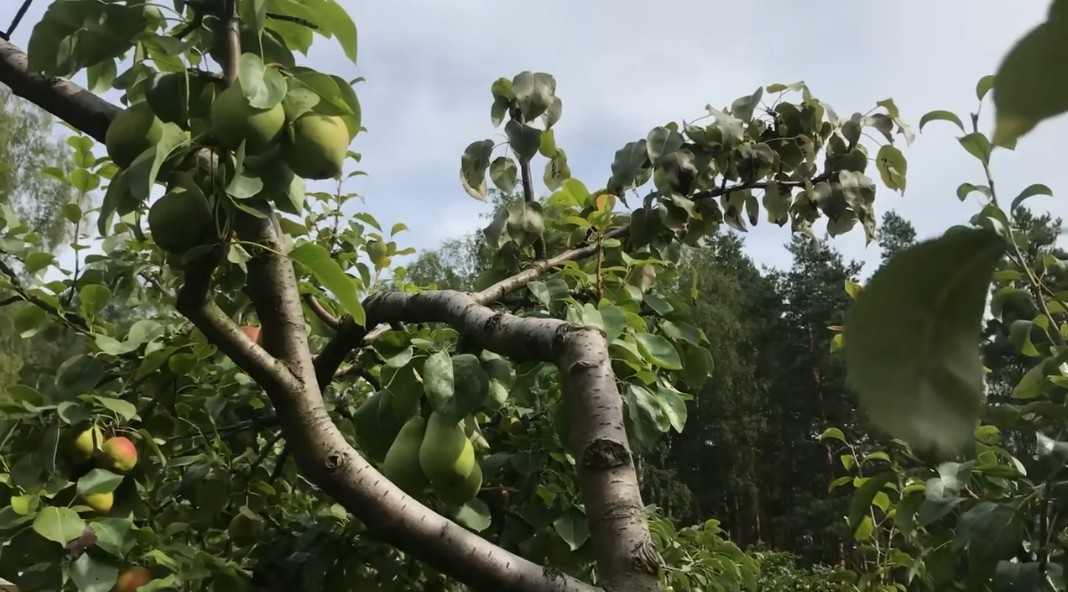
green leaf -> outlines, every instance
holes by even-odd
[[[984,165],[989,163],[992,148],[988,138],[983,134],[979,132],[974,132],[959,138],[960,144],[971,154],[980,160]]]
[[[93,173],[83,168],[77,168],[71,171],[69,179],[71,185],[81,193],[86,194],[98,188],[100,184],[100,176]]]
[[[1046,185],[1037,183],[1028,186],[1012,201],[1009,212],[1014,211],[1019,206],[1028,198],[1038,195],[1052,196],[1053,194],[1052,190]]]
[[[432,409],[441,414],[448,413],[452,405],[451,401],[455,392],[454,384],[453,367],[449,354],[445,351],[439,351],[428,356],[421,373],[423,379],[424,391],[430,401]]]
[[[88,67],[87,74],[88,89],[95,94],[102,94],[107,91],[110,90],[115,79],[117,71],[114,59],[104,59]]]
[[[239,57],[238,76],[242,93],[248,101],[250,106],[259,109],[269,109],[281,103],[286,96],[288,89],[287,83],[276,68],[268,68],[260,57],[253,53],[244,53]]]
[[[100,404],[128,421],[137,416],[137,408],[131,403],[121,399],[111,397],[99,396],[94,397]]]
[[[151,188],[156,181],[160,169],[165,161],[177,150],[189,144],[189,133],[173,123],[163,123],[162,128],[162,134],[154,149],[147,150],[136,158],[127,170],[128,191],[136,200],[143,201],[149,197]]]
[[[843,326],[844,350],[848,381],[858,394],[860,406],[878,427],[920,449],[931,448],[938,454],[953,454],[972,442],[983,396],[984,373],[979,350],[980,326],[992,274],[1004,250],[1004,242],[991,230],[954,227],[938,238],[913,245],[892,258],[860,292]]]
[[[536,73],[525,71],[513,78],[512,86],[519,109],[527,122],[531,121],[543,114],[553,104],[556,88],[556,81],[552,75],[545,73]]]
[[[843,432],[839,428],[831,427],[825,430],[819,437],[820,441],[827,439],[834,439],[842,441],[843,443],[846,442],[845,436]]]
[[[896,480],[896,473],[891,471],[877,475],[866,480],[855,492],[850,501],[849,524],[855,535],[862,524],[863,520],[869,513],[873,501],[877,494],[890,482]]]
[[[543,156],[550,158],[556,155],[558,148],[556,144],[554,131],[550,129],[540,132],[540,142],[538,152]]]
[[[963,201],[973,192],[979,192],[989,197],[992,195],[991,189],[984,185],[975,185],[971,183],[962,183],[958,188],[956,193],[959,200]]]
[[[479,409],[485,404],[489,393],[489,378],[478,357],[472,354],[458,354],[451,357],[451,362],[453,369],[453,387],[454,395],[452,399],[451,411],[447,416],[458,420]]]
[[[1019,544],[1023,535],[1022,525],[1017,518],[1015,510],[1011,506],[988,501],[981,501],[962,514],[955,529],[957,542],[962,546],[966,545],[971,553],[978,559],[989,561],[1013,552]]]
[[[739,98],[732,102],[730,109],[730,113],[747,124],[752,120],[753,114],[763,95],[764,89],[760,87],[750,95]]]
[[[919,130],[922,132],[924,126],[931,121],[947,121],[955,124],[960,129],[962,133],[967,133],[963,123],[957,115],[952,112],[944,110],[935,110],[927,113],[922,116],[919,122]]]
[[[290,252],[290,257],[295,261],[307,267],[318,281],[338,299],[346,313],[350,315],[358,325],[363,325],[366,321],[366,316],[361,302],[357,294],[357,286],[352,278],[345,274],[336,261],[330,257],[330,253],[323,246],[313,243],[306,243],[299,246]]]
[[[996,80],[996,75],[985,75],[977,83],[975,92],[978,100],[981,101],[985,98],[986,94],[994,87]]]
[[[95,0],[67,0],[51,3],[32,31],[27,48],[28,68],[32,73],[40,73],[50,77],[69,77],[84,68],[108,60],[118,58],[132,47],[135,37],[145,29],[147,22],[143,6],[138,4],[129,5],[110,2],[103,3]]]
[[[1017,592],[1042,590],[1044,577],[1042,570],[1042,564],[1035,562],[1022,563],[999,560],[996,565],[994,577],[994,592]],[[1046,564],[1047,569],[1061,566],[1055,564]]]
[[[630,383],[621,393],[627,406],[628,414],[634,426],[637,437],[642,446],[647,448],[655,445],[659,436],[670,429],[670,424],[657,400],[649,390],[641,386]]]
[[[510,158],[505,156],[501,156],[494,159],[491,164],[489,169],[490,177],[495,186],[503,192],[508,193],[512,192],[515,188],[517,182],[518,168],[515,162]]]
[[[98,558],[94,553],[82,553],[70,566],[69,575],[79,592],[110,592],[118,579],[119,569],[117,564]]]
[[[854,539],[859,542],[865,541],[871,538],[874,531],[874,524],[870,515],[864,515],[857,526],[854,530]]]
[[[90,527],[97,536],[96,545],[110,554],[119,557],[125,555],[125,550],[134,545],[137,541],[128,535],[132,528],[132,524],[128,519],[114,518],[97,518],[90,523]]]
[[[646,140],[646,146],[648,159],[655,165],[663,156],[677,152],[685,143],[683,136],[673,129],[661,126],[652,129],[648,134]]]
[[[24,305],[18,311],[15,315],[14,321],[15,329],[18,333],[20,337],[25,338],[31,337],[39,331],[47,320],[47,313],[42,309],[36,306]]]
[[[640,141],[630,142],[616,152],[611,166],[612,176],[610,182],[610,189],[627,189],[637,181],[643,169],[649,162],[647,140]]]
[[[505,126],[505,132],[509,140],[509,144],[519,160],[520,164],[528,163],[538,152],[541,140],[541,130],[525,124],[510,120]]]
[[[566,154],[562,149],[558,149],[556,153],[546,164],[543,176],[543,181],[547,188],[551,190],[555,190],[572,177],[572,172],[568,163]]]
[[[1040,122],[1068,111],[1068,86],[1065,82],[1068,77],[1068,18],[1052,18],[1028,32],[1006,55],[997,70],[993,86],[993,99],[995,107],[995,122],[994,145],[1004,146],[1025,135]]]
[[[82,495],[86,495],[106,493],[111,493],[122,483],[123,476],[100,468],[92,470],[77,481],[77,492]]]
[[[659,335],[645,333],[635,334],[640,353],[652,364],[668,370],[682,370],[682,365],[677,351],[670,341]]]
[[[678,391],[664,385],[658,383],[657,388],[657,398],[663,413],[669,422],[672,428],[678,433],[682,433],[687,420],[688,414],[685,400]]]
[[[358,31],[354,22],[346,9],[334,0],[325,0],[318,3],[317,8],[324,17],[318,21],[323,24],[328,24],[330,32],[341,46],[347,58],[353,62],[357,63],[358,47]]]
[[[905,158],[899,149],[894,146],[889,144],[884,144],[879,150],[876,157],[876,163],[883,183],[889,188],[893,190],[899,190],[903,195],[906,188],[906,175],[908,166]]]
[[[23,262],[27,272],[34,274],[46,268],[54,262],[55,258],[51,253],[36,251],[32,251],[26,255]]]
[[[33,523],[33,530],[46,539],[65,545],[69,542],[81,536],[85,528],[86,524],[73,509],[66,507],[48,507],[40,510]]]
[[[494,144],[492,140],[487,139],[470,143],[461,157],[460,179],[465,190],[470,196],[484,201],[487,194],[486,189],[486,173],[490,166],[490,159]]]
[[[474,498],[466,503],[458,509],[454,517],[457,523],[476,532],[482,532],[491,525],[492,521],[491,513],[487,505],[480,498]]]
[[[553,527],[555,531],[573,552],[579,549],[589,538],[589,531],[587,522],[584,515],[576,509],[571,509],[563,515],[553,521]]]
[[[559,121],[562,115],[562,100],[558,97],[554,97],[553,101],[542,116],[545,128],[548,131]]]

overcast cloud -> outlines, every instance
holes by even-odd
[[[879,100],[893,97],[906,120],[916,126],[921,115],[933,109],[950,109],[965,119],[976,104],[974,88],[979,77],[992,73],[1012,42],[1043,19],[1049,0],[897,0],[893,2],[843,0],[715,2],[690,0],[669,2],[546,0],[533,4],[483,0],[440,2],[408,0],[370,1],[340,0],[355,18],[359,32],[359,64],[349,63],[334,40],[316,39],[308,65],[349,78],[366,77],[357,87],[368,132],[359,136],[352,148],[364,155],[360,168],[370,175],[351,179],[347,188],[366,197],[365,209],[387,226],[403,221],[411,230],[399,240],[421,250],[483,225],[478,215],[490,207],[466,196],[458,181],[459,155],[471,140],[502,137],[489,124],[490,83],[528,69],[554,74],[565,109],[556,131],[558,144],[567,151],[574,176],[593,188],[605,184],[614,152],[626,142],[641,138],[654,126],[702,115],[706,103],[721,107],[765,84],[803,80],[841,115],[868,111]],[[879,186],[876,211],[896,210],[914,223],[921,237],[932,236],[976,212],[975,196],[962,205],[954,194],[961,181],[981,182],[982,168],[958,146],[956,127],[936,121],[904,152],[909,161],[908,190],[904,197]],[[1024,138],[1015,153],[997,149],[992,163],[999,191],[1008,199],[1033,182],[1045,183],[1054,190],[1055,198],[1033,198],[1029,205],[1068,217],[1063,153],[1056,142],[1068,129],[1068,120],[1061,118]],[[787,266],[789,230],[762,222],[747,237],[748,252],[761,264]],[[866,247],[858,229],[832,242],[849,257],[873,262],[879,258],[875,246]],[[38,0],[12,41],[25,48],[32,26],[47,5]],[[15,0],[0,0],[0,21],[13,12]]]

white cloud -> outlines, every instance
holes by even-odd
[[[402,220],[412,231],[401,239],[419,248],[433,247],[445,238],[485,224],[476,216],[489,208],[467,197],[458,181],[459,156],[470,141],[499,136],[489,124],[490,85],[494,79],[527,70],[546,71],[556,76],[565,111],[557,132],[558,142],[568,153],[574,175],[592,188],[605,183],[614,151],[659,124],[701,115],[706,103],[722,106],[764,84],[805,80],[815,94],[843,114],[871,109],[876,101],[893,96],[906,119],[914,124],[930,109],[951,109],[965,118],[975,105],[974,86],[979,77],[993,72],[1001,56],[1019,36],[1042,19],[1049,3],[1044,0],[1006,3],[989,0],[902,0],[892,3],[823,0],[803,3],[759,1],[726,3],[690,0],[653,4],[631,0],[607,2],[547,0],[534,4],[506,4],[484,0],[445,3],[410,0],[367,2],[343,0],[361,31],[359,65],[348,62],[334,41],[318,39],[307,62],[320,69],[368,79],[358,87],[368,131],[354,145],[369,176],[352,179],[348,188],[366,196],[366,209],[386,226]],[[881,188],[875,205],[880,212],[893,208],[914,222],[921,236],[930,236],[976,212],[975,203],[958,204],[954,189],[963,181],[981,182],[982,168],[957,145],[955,129],[944,123],[932,124],[905,153],[909,161],[909,190],[903,197]],[[1068,192],[1059,170],[1064,155],[1055,147],[1068,122],[1064,118],[1027,136],[1014,154],[998,150],[993,165],[999,188],[1008,199],[1031,182],[1047,183],[1058,194]],[[748,250],[760,263],[787,265],[788,230],[763,223],[748,236]],[[877,260],[875,248],[865,249],[860,231],[834,241],[849,257]],[[25,47],[30,29],[44,9],[41,1],[31,11],[14,40]],[[1032,204],[1068,216],[1068,208],[1060,198],[1037,198]]]

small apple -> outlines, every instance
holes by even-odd
[[[110,511],[113,506],[114,500],[114,495],[111,491],[106,493],[90,494],[83,496],[84,502],[96,512],[100,514],[105,514]]]
[[[120,473],[127,473],[135,467],[138,461],[138,454],[135,446],[132,441],[125,437],[120,436],[113,437],[105,441],[101,449],[107,460],[108,467]]]
[[[260,328],[252,326],[242,326],[241,329],[249,339],[258,345],[260,342]]]
[[[139,566],[134,566],[124,571],[119,577],[114,588],[114,592],[136,592],[142,586],[150,582],[152,579],[151,573],[146,568]]]
[[[228,533],[231,540],[236,547],[246,547],[251,545],[258,541],[263,532],[263,522],[252,518],[243,513],[239,512],[234,517],[228,525]]]
[[[97,450],[99,450],[104,440],[101,430],[98,427],[94,426],[79,433],[74,440],[71,456],[77,462],[84,462],[89,460]]]

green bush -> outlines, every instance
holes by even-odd
[[[760,551],[751,554],[759,562],[758,581],[758,592],[844,592],[852,588],[843,582],[846,574],[830,567],[819,565],[808,568],[797,565],[797,558],[794,554],[778,551]]]

